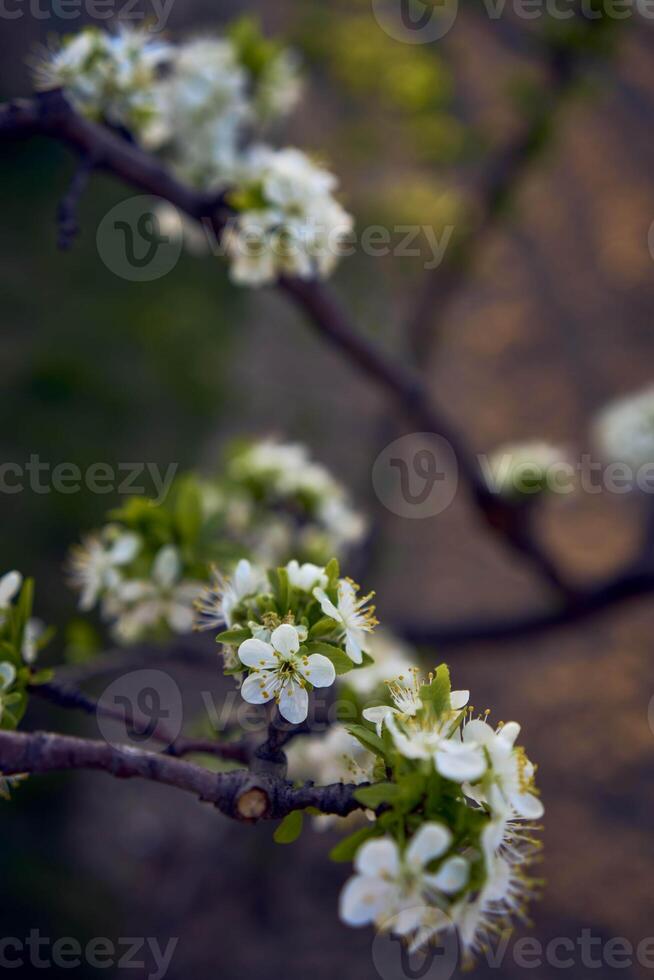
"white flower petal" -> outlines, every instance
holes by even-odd
[[[4,691],[8,690],[16,679],[16,671],[14,666],[8,662],[2,662],[0,665],[0,689]]]
[[[321,688],[329,686],[334,683],[336,676],[335,668],[331,661],[325,656],[318,654],[314,654],[308,657],[306,665],[304,662],[298,664],[297,671],[315,687]]]
[[[288,657],[296,653],[299,649],[300,643],[297,631],[294,627],[289,624],[282,624],[273,631],[271,638],[272,646],[283,655]]]
[[[19,572],[14,570],[4,575],[0,580],[0,609],[6,608],[18,592],[22,584],[22,576]]]
[[[308,694],[305,688],[293,680],[290,680],[285,683],[280,692],[278,704],[280,713],[284,719],[293,724],[299,724],[306,719],[308,712]]]
[[[397,710],[387,705],[381,705],[364,709],[362,715],[364,719],[376,725],[377,734],[381,736],[385,720]]]
[[[346,652],[349,658],[356,664],[361,664],[363,659],[362,654],[362,643],[361,641],[362,631],[351,629],[346,631]]]
[[[425,878],[431,886],[446,894],[453,895],[462,889],[466,884],[469,878],[469,865],[465,858],[458,856],[453,856],[444,862],[436,874],[425,876]]]
[[[497,737],[508,744],[509,746],[513,747],[521,731],[521,726],[516,722],[508,722],[500,730]]]
[[[280,664],[271,645],[255,638],[251,638],[244,641],[238,648],[238,654],[239,658],[244,665],[258,670],[277,669]]]
[[[244,681],[241,687],[241,694],[244,700],[252,704],[263,704],[268,702],[274,697],[278,684],[276,676],[273,671],[258,671],[250,674]]]
[[[131,562],[136,556],[140,548],[140,539],[136,534],[124,533],[119,536],[109,549],[108,554],[109,559],[113,564],[122,565]]]
[[[474,719],[463,727],[462,737],[464,742],[474,742],[480,745],[488,745],[493,743],[496,737],[495,733],[492,727],[485,722],[479,719]]]
[[[445,852],[451,843],[452,837],[451,833],[443,824],[433,822],[424,824],[413,837],[405,853],[405,859],[413,868],[420,868]]]
[[[324,589],[317,587],[313,589],[313,596],[318,600],[325,615],[341,623],[341,616],[338,609],[336,608],[327,595]]]
[[[400,867],[400,858],[397,844],[391,839],[387,837],[368,841],[361,846],[355,855],[354,867],[360,874],[370,876],[378,876],[383,875],[393,878],[398,875]]]
[[[181,569],[180,561],[177,549],[173,546],[165,546],[158,553],[154,561],[152,571],[152,577],[157,584],[163,588],[171,588],[179,576]]]
[[[470,695],[470,691],[464,690],[459,691],[451,691],[451,708],[457,711],[462,710],[468,703]]]
[[[530,793],[519,793],[511,796],[510,801],[518,815],[527,820],[536,820],[541,818],[544,813],[544,807],[539,798]]]
[[[167,620],[170,627],[173,631],[179,634],[188,633],[192,631],[194,619],[194,612],[192,606],[174,602],[168,606]]]
[[[449,740],[444,740],[435,754],[434,761],[438,772],[446,778],[456,782],[474,782],[481,778],[487,767],[485,755],[481,747],[474,745],[467,745]]]
[[[339,901],[339,915],[342,921],[351,926],[362,926],[374,922],[378,919],[387,915],[393,911],[396,890],[392,884],[377,877],[369,877],[362,875],[354,875],[345,885],[341,893]]]

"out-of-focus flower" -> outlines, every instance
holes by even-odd
[[[636,469],[646,464],[654,462],[654,385],[643,390],[614,401],[604,408],[597,418],[594,425],[594,440],[604,457],[609,461],[625,463]]]

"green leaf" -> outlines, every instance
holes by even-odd
[[[303,827],[304,813],[300,810],[294,810],[283,819],[275,831],[273,836],[276,843],[281,844],[289,844],[294,842],[301,834]]]
[[[362,725],[356,724],[347,724],[343,727],[367,749],[378,755],[385,756],[385,747],[383,741],[373,732]]]
[[[347,673],[353,669],[354,665],[352,661],[343,650],[336,646],[322,641],[312,641],[306,644],[306,651],[310,654],[320,654],[328,658],[334,666],[337,675],[342,675]]]
[[[334,631],[338,625],[334,620],[328,617],[321,617],[310,629],[308,634],[311,639],[326,635]]]
[[[251,631],[246,628],[237,628],[225,631],[217,635],[216,641],[228,645],[235,645],[240,644],[251,637]]]
[[[340,576],[340,568],[338,560],[336,558],[332,558],[325,567],[325,573],[329,580],[330,586],[335,586]]]
[[[400,794],[400,787],[396,784],[388,782],[381,782],[357,790],[354,794],[355,799],[371,809],[376,810],[381,804],[394,802]]]
[[[185,545],[192,547],[197,543],[202,525],[203,520],[202,501],[200,490],[194,477],[188,476],[179,481],[175,505],[175,521],[181,539]]]
[[[436,670],[430,683],[422,685],[420,689],[420,697],[423,703],[430,706],[438,717],[451,708],[450,694],[451,696],[451,686],[449,669],[446,664],[441,664]]]
[[[342,840],[336,845],[332,849],[329,854],[329,858],[333,861],[338,863],[349,862],[353,860],[360,846],[367,840],[373,837],[380,835],[380,830],[375,823],[358,830]]]

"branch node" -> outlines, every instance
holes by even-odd
[[[251,785],[243,791],[240,792],[235,801],[235,809],[238,819],[248,822],[255,822],[265,817],[270,812],[270,798],[267,792],[258,785]]]

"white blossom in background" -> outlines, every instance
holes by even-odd
[[[16,679],[16,669],[10,662],[4,661],[0,663],[0,723],[2,721],[6,708],[10,707],[13,701],[16,696],[10,692]]]
[[[345,489],[323,465],[313,462],[305,445],[297,443],[285,443],[272,439],[265,439],[248,446],[235,455],[229,466],[228,475],[233,482],[244,484],[244,494],[249,484],[255,483],[273,503],[288,504],[292,513],[288,515],[277,512],[272,508],[263,525],[258,529],[252,547],[263,564],[277,564],[276,556],[284,553],[298,535],[297,522],[292,516],[296,509],[296,502],[301,502],[308,511],[305,524],[299,530],[299,541],[308,552],[339,556],[362,540],[367,530],[367,523],[362,514],[355,510]]]
[[[327,785],[340,782],[358,784],[371,781],[376,757],[364,748],[342,725],[335,724],[330,726],[324,734],[313,734],[309,736],[301,736],[293,740],[286,750],[289,767],[289,778],[311,780],[320,785]]]
[[[292,148],[276,150],[263,144],[253,148],[245,160],[237,191],[230,199],[239,213],[225,232],[224,245],[232,263],[231,276],[237,283],[258,286],[270,283],[283,274],[307,278],[325,278],[333,272],[345,243],[353,228],[353,220],[333,196],[339,182],[335,176],[315,164],[302,151]]]
[[[234,179],[241,151],[240,143],[243,130],[253,114],[248,97],[248,74],[238,61],[234,47],[227,38],[198,38],[174,47],[170,73],[158,84],[155,93],[158,106],[157,121],[148,134],[147,144],[164,152],[178,174],[198,187],[218,189]]]
[[[153,563],[149,580],[134,579],[121,581],[113,591],[106,596],[103,605],[103,613],[109,619],[114,621],[114,632],[121,642],[135,642],[152,630],[163,624],[175,633],[182,634],[192,631],[194,619],[194,605],[205,587],[203,583],[181,579],[182,566],[177,549],[172,546],[165,546],[159,551]]]
[[[173,205],[160,200],[155,206],[154,213],[158,226],[158,233],[172,241],[181,241],[188,252],[195,257],[202,257],[210,253],[211,247],[210,232],[199,222],[192,219]]]
[[[315,587],[326,587],[328,580],[323,567],[310,563],[303,563],[301,566],[297,560],[293,560],[287,564],[286,569],[290,584],[294,587],[306,592],[311,593]]]
[[[301,631],[289,624],[282,624],[273,631],[269,643],[256,638],[247,639],[239,646],[238,655],[241,663],[251,671],[243,682],[241,692],[243,699],[253,704],[264,704],[274,699],[277,703],[282,717],[293,724],[299,724],[306,719],[308,712],[308,693],[306,687],[306,681],[319,688],[331,686],[335,679],[335,669],[330,660],[319,654],[305,655],[300,653]]]
[[[295,109],[301,98],[303,86],[300,71],[300,59],[296,53],[284,48],[278,52],[266,65],[258,80],[254,101],[254,109],[258,117],[264,122],[287,115]]]
[[[23,578],[20,572],[13,570],[3,575],[0,579],[0,627],[5,621],[6,613],[12,602],[19,592],[23,582]]]
[[[128,532],[121,532],[110,525],[101,534],[90,535],[83,539],[82,544],[72,547],[69,563],[71,585],[80,592],[79,608],[83,611],[88,611],[93,608],[100,597],[107,593],[114,591],[122,580],[121,569],[132,562],[140,550],[141,541],[138,535]]]
[[[635,469],[654,461],[654,386],[650,386],[641,391],[616,400],[607,405],[596,418],[593,429],[594,442],[606,460],[628,464]]]
[[[333,619],[340,627],[345,643],[346,653],[355,664],[362,664],[363,653],[368,652],[369,636],[378,624],[374,616],[374,607],[368,605],[374,593],[370,593],[362,597],[358,596],[358,587],[350,579],[341,579],[338,584],[338,593],[335,605],[322,587],[315,588],[312,592],[320,604],[325,616]]]
[[[113,32],[103,31],[93,27],[84,29],[81,33],[63,39],[59,46],[42,54],[35,64],[35,82],[38,89],[45,90],[63,87],[67,96],[78,111],[96,120],[104,120],[111,125],[125,127],[138,136],[145,134],[158,118],[157,82],[164,68],[170,64],[173,52],[172,46],[145,30],[122,24]]]
[[[265,572],[255,564],[244,559],[238,562],[232,575],[224,576],[216,567],[211,570],[211,581],[194,603],[196,613],[194,625],[195,629],[200,631],[230,628],[234,625],[233,612],[243,600],[265,589],[267,584]]]
[[[383,686],[385,682],[400,675],[411,676],[412,664],[416,656],[415,651],[389,631],[382,628],[375,631],[369,639],[369,652],[374,661],[364,670],[351,672],[344,677],[344,683],[353,688],[358,695],[368,695],[372,694]]]
[[[542,441],[507,444],[496,449],[488,459],[482,459],[482,465],[488,486],[491,491],[509,497],[531,496],[548,489],[555,487],[554,473],[563,465],[569,465],[569,455],[564,449]]]

